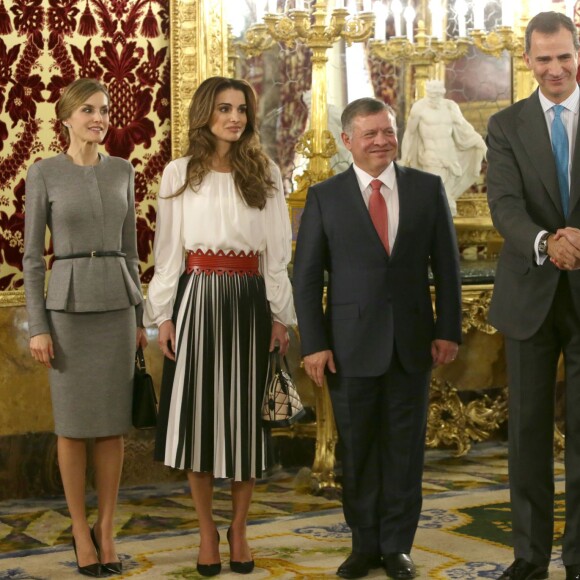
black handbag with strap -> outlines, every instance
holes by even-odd
[[[136,351],[132,409],[132,422],[134,427],[138,429],[148,429],[155,428],[157,424],[157,398],[151,375],[147,373],[142,349],[141,347]]]

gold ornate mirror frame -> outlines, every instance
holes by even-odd
[[[172,157],[178,157],[182,155],[186,145],[188,106],[194,91],[202,80],[210,76],[227,74],[227,22],[223,15],[222,0],[170,0],[170,37]]]

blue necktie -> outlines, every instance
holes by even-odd
[[[564,107],[561,105],[554,105],[552,108],[554,112],[554,118],[552,122],[551,129],[552,148],[555,159],[561,199],[564,216],[568,216],[569,204],[569,175],[568,171],[569,165],[569,149],[568,136],[560,115]]]

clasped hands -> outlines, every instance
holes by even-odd
[[[562,270],[573,270],[580,269],[580,229],[571,227],[565,227],[557,230],[555,234],[549,237],[548,242],[547,252],[551,262],[558,268]]]

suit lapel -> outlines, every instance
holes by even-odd
[[[395,240],[391,253],[391,257],[395,257],[400,246],[405,235],[407,225],[410,224],[413,217],[412,207],[413,203],[412,197],[415,190],[408,185],[409,178],[407,170],[403,167],[395,163],[395,167],[399,204],[399,210],[397,234]]]
[[[538,174],[552,201],[558,210],[563,213],[559,190],[555,163],[553,158],[550,137],[537,91],[527,99],[519,114],[517,132],[535,170]]]

